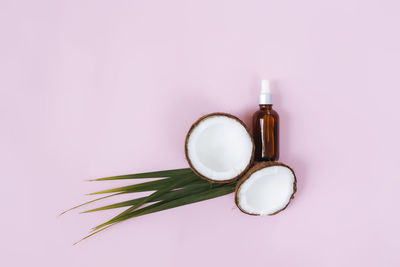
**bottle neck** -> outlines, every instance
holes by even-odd
[[[272,104],[261,104],[259,105],[260,109],[261,110],[272,110]]]

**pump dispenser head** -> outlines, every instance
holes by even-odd
[[[268,80],[262,80],[261,85],[261,90],[259,100],[259,104],[262,105],[271,105],[272,103],[272,97],[270,89],[270,81]]]

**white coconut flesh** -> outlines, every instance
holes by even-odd
[[[202,120],[193,128],[189,134],[187,142],[187,156],[190,161],[192,166],[198,173],[207,178],[214,181],[224,181],[233,179],[242,173],[251,163],[253,148],[253,143],[250,135],[246,128],[236,119],[223,115],[215,115],[206,117]]]
[[[288,205],[295,189],[295,177],[292,171],[288,167],[277,165],[263,168],[251,174],[240,186],[237,193],[237,203],[240,209],[249,214],[262,215],[270,215],[282,210]]]

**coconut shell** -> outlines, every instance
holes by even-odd
[[[274,166],[282,166],[287,168],[290,169],[294,176],[293,191],[289,201],[285,207],[273,213],[267,215],[275,215],[287,208],[287,207],[293,198],[294,200],[294,196],[297,190],[297,181],[295,173],[292,168],[282,163],[273,161],[269,161],[265,162],[261,162],[255,163],[255,165],[250,168],[247,173],[245,173],[241,179],[238,182],[236,186],[235,193],[235,202],[237,206],[242,212],[247,214],[250,215],[260,216],[260,214],[258,214],[250,213],[242,209],[239,204],[239,191],[243,183],[248,179],[249,179],[252,174],[261,169]]]
[[[227,183],[232,182],[237,180],[245,174],[250,168],[253,164],[253,163],[255,148],[254,142],[251,134],[248,128],[245,123],[235,116],[231,114],[227,113],[215,112],[217,113],[212,113],[205,115],[201,117],[192,125],[187,134],[185,140],[185,156],[189,165],[193,172],[201,178],[208,181],[215,183]],[[197,171],[194,167],[188,155],[188,141],[191,134],[194,129],[204,120],[213,116],[225,116],[235,120],[241,124],[246,130],[250,137],[252,144],[252,152],[251,159],[248,165],[240,174],[233,178],[228,180],[219,181],[213,180],[207,177],[206,177]]]

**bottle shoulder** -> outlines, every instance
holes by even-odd
[[[272,115],[276,117],[279,117],[279,115],[277,111],[273,109],[272,108],[271,113]]]
[[[267,115],[272,116],[278,118],[279,118],[279,116],[278,112],[273,109],[260,109],[256,111],[253,115],[254,118],[258,117],[267,116]]]

